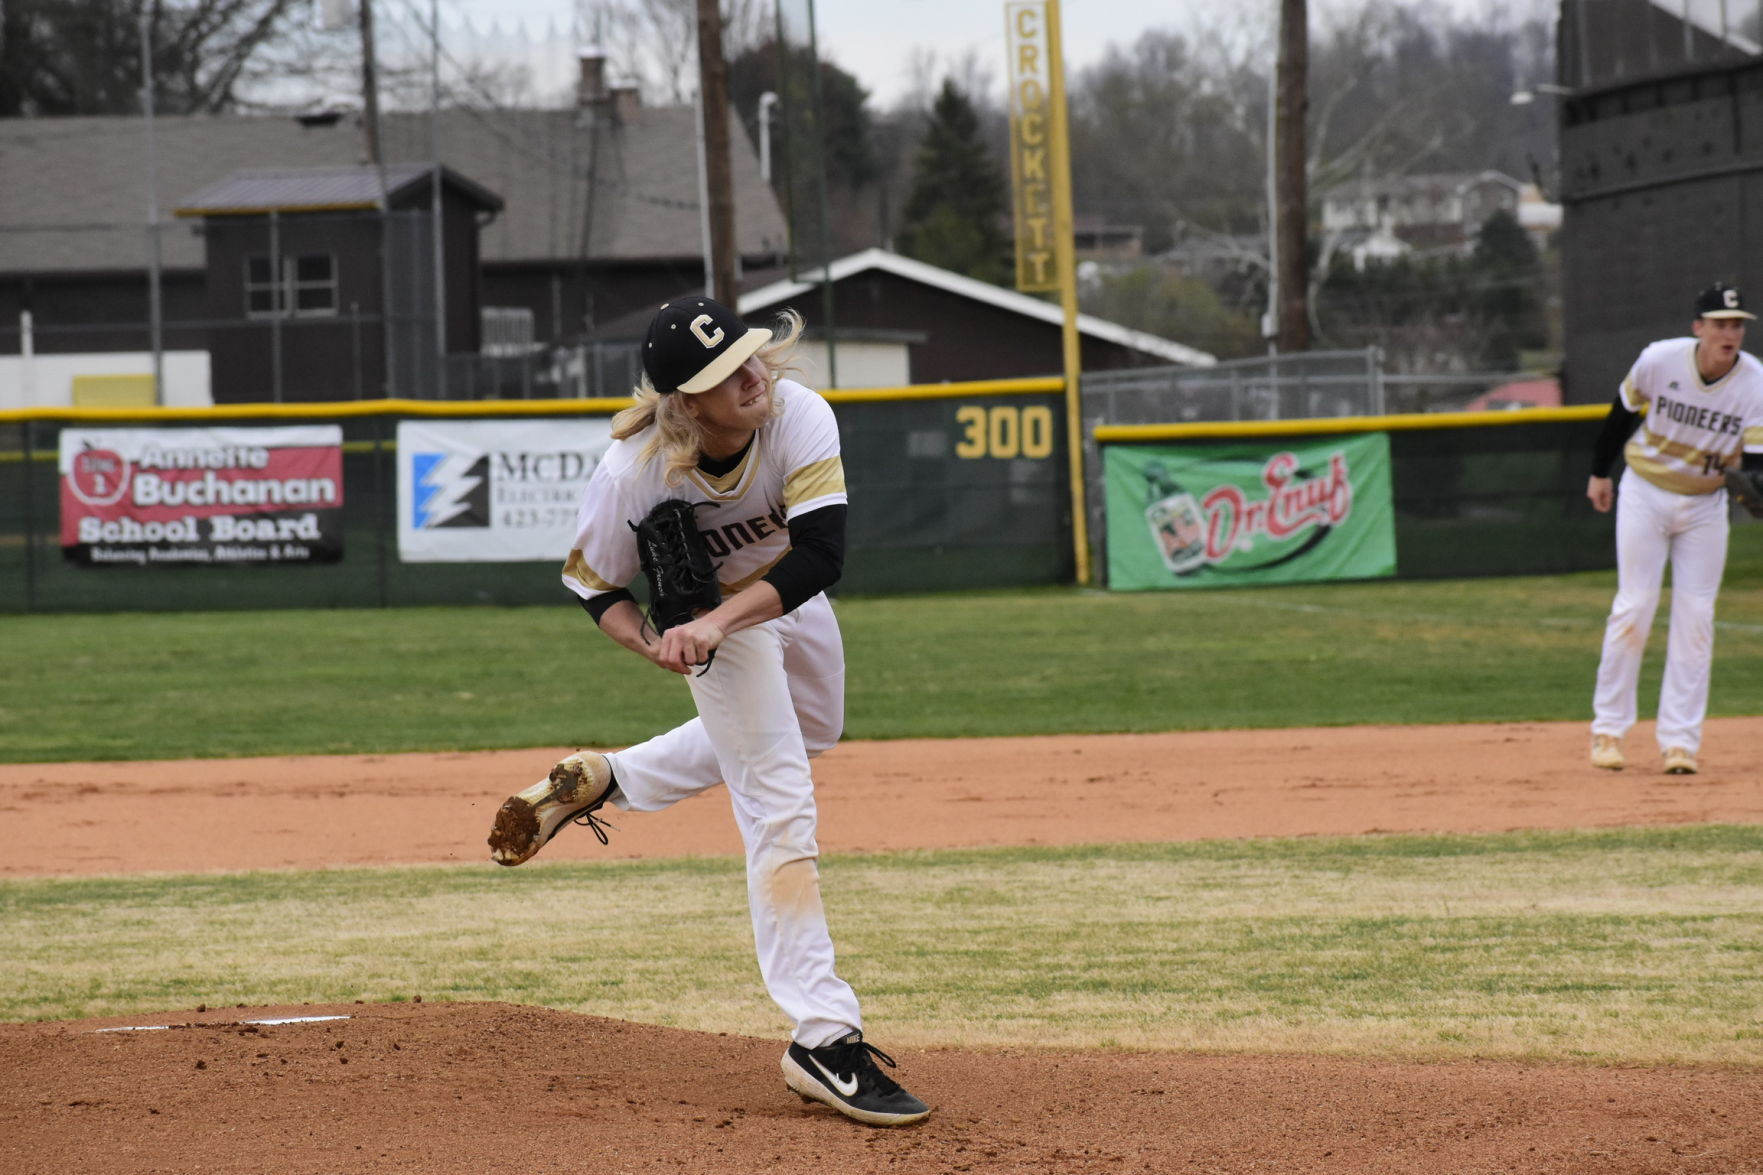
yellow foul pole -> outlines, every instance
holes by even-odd
[[[1063,313],[1062,345],[1073,540],[1077,583],[1088,585],[1092,580],[1085,500],[1080,382],[1081,370],[1067,116],[1058,0],[1018,0],[1005,5],[1009,62],[1012,170],[1018,289],[1033,292],[1059,291]]]

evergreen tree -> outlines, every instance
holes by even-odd
[[[1009,241],[1004,226],[1008,214],[1005,181],[982,141],[978,115],[971,101],[952,81],[944,81],[918,150],[916,176],[905,208],[899,239],[902,254],[974,278],[1000,284],[1006,281]]]
[[[1491,214],[1481,227],[1471,261],[1472,278],[1476,292],[1473,302],[1475,314],[1485,332],[1484,363],[1495,370],[1514,370],[1521,366],[1521,350],[1543,346],[1547,336],[1541,312],[1541,268],[1538,253],[1528,234],[1512,214],[1502,209]]]
[[[779,105],[770,115],[769,139],[772,185],[790,222],[793,256],[797,266],[814,267],[821,264],[821,184],[823,167],[829,218],[829,261],[853,250],[840,236],[841,209],[852,202],[854,193],[874,184],[879,174],[867,94],[856,78],[829,61],[816,61],[807,48],[768,41],[732,59],[729,68],[730,99],[757,148],[765,131],[758,123],[760,96],[768,91],[779,95]],[[818,99],[812,85],[818,75]]]

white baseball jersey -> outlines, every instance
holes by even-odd
[[[1763,362],[1741,350],[1733,369],[1714,383],[1704,383],[1695,364],[1696,337],[1686,337],[1654,342],[1643,350],[1621,386],[1620,395],[1627,409],[1646,414],[1624,449],[1625,462],[1637,475],[1665,490],[1688,495],[1708,493],[1723,489],[1722,470],[1739,462],[1740,451],[1763,452]]]
[[[757,581],[789,551],[788,521],[802,513],[847,501],[837,425],[831,406],[815,391],[786,378],[776,384],[783,411],[760,427],[737,467],[720,477],[693,468],[678,487],[665,484],[662,459],[642,460],[641,453],[654,427],[612,444],[593,473],[579,505],[575,541],[563,571],[563,583],[584,600],[628,586],[642,573],[631,524],[641,520],[656,503],[674,497],[705,504],[698,512],[698,525],[709,547],[725,597]]]

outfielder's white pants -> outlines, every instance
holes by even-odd
[[[1681,747],[1694,754],[1699,748],[1708,699],[1716,603],[1726,560],[1730,522],[1725,493],[1683,495],[1662,489],[1627,470],[1619,481],[1616,514],[1618,589],[1607,623],[1594,698],[1593,733],[1623,736],[1636,722],[1638,682],[1644,651],[1659,600],[1664,569],[1668,559],[1673,577],[1666,657],[1656,728],[1659,748]]]
[[[610,755],[619,790],[614,806],[633,811],[656,811],[725,781],[746,851],[750,912],[761,974],[773,1000],[794,1022],[793,1040],[816,1049],[862,1027],[858,1002],[850,986],[835,973],[833,948],[819,892],[814,787],[808,760],[835,745],[843,729],[844,661],[841,636],[829,600],[819,594],[788,615],[727,636],[706,673],[688,677],[699,717],[648,741]]]

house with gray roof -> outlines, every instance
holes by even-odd
[[[599,324],[705,285],[695,110],[639,107],[626,94],[592,97],[577,108],[550,110],[443,110],[437,127],[426,113],[389,113],[380,120],[384,169],[370,166],[360,117],[327,120],[233,116],[60,118],[0,120],[0,384],[7,357],[141,355],[153,348],[151,304],[156,290],[165,352],[211,354],[218,334],[261,331],[265,317],[292,330],[328,313],[340,327],[399,330],[399,317],[425,318],[431,344],[436,316],[426,222],[437,143],[446,200],[444,278],[464,259],[453,253],[462,218],[475,238],[476,273],[440,283],[475,295],[445,310],[448,362],[477,363],[480,320],[498,323],[502,350],[544,352],[594,338]],[[257,281],[243,256],[220,282],[213,249],[246,220],[258,234],[324,224],[340,232],[338,259],[381,246],[350,233],[383,217],[409,240],[387,253],[386,293],[375,312],[341,297],[324,313],[298,299],[324,299],[322,276],[301,278],[299,258],[320,255],[304,237],[298,255],[259,253]],[[731,161],[738,255],[744,270],[763,276],[788,255],[787,225],[748,140],[731,117]],[[343,348],[363,358],[333,379],[334,398],[387,395],[399,364],[372,364],[373,343],[356,339]],[[209,373],[214,399],[273,400],[273,382],[216,368]],[[37,380],[36,403],[69,402],[47,381]],[[431,379],[421,388],[399,387],[406,394],[435,394]],[[169,373],[162,402],[192,402],[171,394]]]

